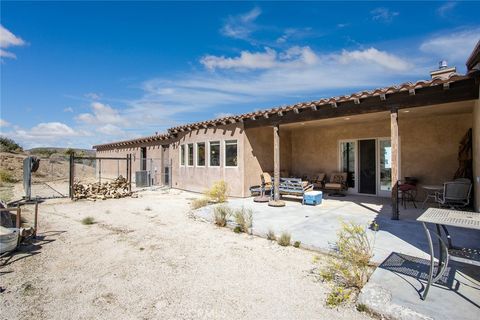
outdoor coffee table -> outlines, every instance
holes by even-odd
[[[435,193],[443,190],[443,186],[441,185],[424,185],[421,187],[425,190],[426,194],[426,195],[425,199],[422,204],[422,208],[424,208],[426,203],[427,203],[428,199],[432,198],[435,199]]]
[[[447,209],[433,208],[429,208],[416,220],[422,222],[425,233],[427,237],[430,253],[430,266],[427,285],[422,295],[422,300],[426,299],[430,286],[441,278],[447,268],[449,260],[480,266],[479,252],[473,249],[459,248],[454,248],[446,226],[451,226],[471,229],[480,230],[480,212],[470,212]],[[434,275],[435,256],[432,239],[432,234],[438,239],[439,245],[439,257],[438,270],[436,275]],[[436,225],[436,232],[430,231],[427,227],[427,223],[431,223]],[[443,229],[448,241],[448,247],[442,238],[441,229]]]

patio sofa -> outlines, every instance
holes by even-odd
[[[302,179],[296,178],[280,178],[279,192],[281,196],[284,195],[297,196],[301,196],[302,198],[305,192],[313,190],[313,185],[311,184],[307,181],[302,181]]]

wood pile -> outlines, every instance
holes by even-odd
[[[80,199],[97,200],[115,199],[130,196],[133,194],[129,189],[129,184],[126,178],[120,176],[113,181],[102,183],[98,182],[86,184],[74,183],[73,188],[73,198],[76,200]]]

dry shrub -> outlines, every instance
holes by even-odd
[[[81,220],[82,224],[87,225],[91,225],[96,223],[94,218],[89,216]]]
[[[295,241],[293,245],[295,248],[299,248],[301,244],[301,242],[299,241]]]
[[[291,235],[287,232],[282,232],[282,233],[278,239],[277,240],[278,244],[281,246],[289,246],[291,241]]]
[[[234,217],[237,224],[241,229],[242,232],[249,233],[249,229],[252,227],[253,217],[253,213],[251,209],[246,209],[243,207],[240,209],[235,211]]]
[[[272,241],[276,241],[276,236],[273,230],[271,228],[267,233],[266,235],[267,239]]]
[[[14,178],[13,173],[9,171],[4,169],[0,169],[0,182],[3,183],[14,183],[18,181]]]
[[[228,196],[228,185],[225,181],[221,180],[216,182],[215,182],[211,188],[205,192],[206,196],[208,197],[211,202],[220,203],[222,203],[226,201]]]
[[[223,206],[218,206],[214,208],[213,219],[214,217],[214,223],[217,225],[221,227],[225,227],[227,224],[228,219],[231,215],[232,214],[232,210],[228,206],[222,205]]]
[[[374,238],[372,242],[368,235],[365,227],[352,223],[346,223],[342,222],[342,226],[338,234],[338,239],[336,243],[336,247],[335,256],[328,259],[326,265],[320,272],[320,276],[326,281],[334,281],[335,285],[333,290],[327,298],[327,305],[332,306],[340,304],[349,299],[352,290],[360,290],[368,280],[372,270],[369,264],[371,257],[373,256]],[[375,224],[374,231],[378,230],[378,225]]]
[[[209,204],[209,199],[208,199],[204,197],[202,198],[194,199],[191,203],[190,205],[193,210],[198,209],[202,207],[204,207]]]

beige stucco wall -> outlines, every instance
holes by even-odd
[[[227,181],[229,188],[229,195],[236,197],[244,197],[245,195],[243,168],[244,168],[244,154],[243,150],[244,140],[244,132],[242,124],[232,124],[213,128],[196,130],[179,134],[178,139],[170,145],[170,158],[172,162],[172,187],[197,192],[203,192],[217,181],[222,180]],[[181,166],[179,152],[181,144],[197,143],[198,142],[206,142],[207,151],[206,166],[202,167],[196,166],[195,150],[194,153],[194,166]],[[225,140],[237,140],[237,167],[225,167]],[[219,167],[209,167],[208,158],[208,143],[212,141],[220,141],[220,157],[221,163]]]
[[[162,165],[161,161],[162,157],[162,153],[164,153],[164,159],[168,158],[168,148],[163,148],[160,142],[150,142],[148,143],[140,144],[122,148],[115,148],[107,150],[96,150],[96,157],[105,157],[126,158],[128,154],[132,154],[132,181],[135,181],[135,172],[140,170],[141,163],[140,159],[141,155],[141,147],[147,147],[147,158],[152,160],[147,162],[147,169],[150,169],[150,165],[153,167],[151,172],[154,172],[156,181],[160,184],[162,178]],[[114,178],[118,176],[118,174],[125,176],[126,174],[126,161],[108,160],[102,160],[101,169],[102,177],[109,178]],[[169,163],[165,160],[165,164]],[[98,169],[98,163],[97,165],[97,171]]]
[[[480,96],[474,107],[473,116],[473,162],[474,184],[474,204],[476,212],[480,212]]]
[[[458,167],[457,157],[459,142],[467,131],[472,125],[472,113],[466,113],[416,117],[412,116],[407,117],[399,115],[399,125],[401,164],[401,177],[412,176],[419,178],[422,184],[439,184],[452,179],[455,172]],[[390,119],[387,115],[385,119],[362,123],[350,123],[346,121],[340,124],[320,126],[300,126],[281,130],[282,153],[291,149],[290,158],[285,160],[282,154],[282,170],[288,170],[292,175],[299,176],[307,175],[312,176],[322,172],[329,174],[339,169],[339,140],[384,137],[390,137]],[[245,173],[247,186],[259,183],[259,175],[261,171],[270,171],[273,167],[273,146],[271,129],[246,129],[246,169]],[[419,198],[424,197],[420,189]]]

